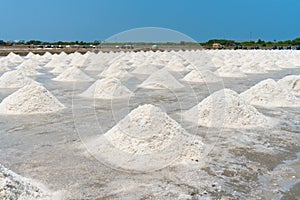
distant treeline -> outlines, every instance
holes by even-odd
[[[212,39],[206,42],[202,42],[198,43],[194,42],[188,42],[182,41],[178,43],[172,42],[158,43],[136,42],[130,42],[116,43],[106,42],[96,40],[92,42],[78,41],[65,41],[47,42],[36,40],[23,41],[13,42],[9,42],[1,40],[0,41],[0,45],[64,45],[62,46],[71,45],[96,45],[94,46],[101,45],[123,45],[127,44],[138,45],[151,45],[155,44],[160,45],[194,45],[211,46],[216,43],[218,43],[225,47],[242,46],[257,46],[261,47],[282,46],[300,46],[300,38],[297,38],[292,40],[278,41],[266,41],[259,39],[256,41],[246,41],[238,42],[233,40],[219,39]]]
[[[297,38],[293,40],[277,41],[266,41],[259,39],[256,41],[249,41],[237,42],[233,40],[217,39],[213,39],[203,43],[200,43],[201,45],[206,46],[210,46],[214,44],[214,43],[218,43],[224,46],[235,46],[239,45],[244,46],[259,46],[263,47],[278,46],[300,46],[300,38]]]

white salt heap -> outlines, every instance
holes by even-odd
[[[180,83],[164,68],[162,69],[157,71],[151,75],[142,83],[138,86],[138,87],[150,89],[174,89],[183,88],[184,86]]]
[[[283,78],[278,81],[277,81],[279,85],[286,89],[290,91],[295,95],[300,96],[300,75],[290,75],[288,76],[287,76]]]
[[[90,77],[81,70],[79,68],[75,67],[70,67],[72,68],[67,69],[61,74],[55,78],[52,79],[56,81],[69,82],[78,82],[93,81],[94,79]]]
[[[133,94],[130,90],[121,83],[121,81],[115,78],[105,78],[98,80],[92,85],[84,92],[79,96],[81,96],[89,98],[106,99],[111,99],[124,98],[132,96]]]
[[[250,103],[253,105],[263,106],[264,107],[287,107],[300,106],[300,99],[298,99],[289,91],[278,84],[275,80],[271,79],[266,79],[253,86],[249,89],[242,93],[240,95]]]
[[[222,80],[221,78],[217,76],[212,72],[208,70],[196,70],[194,69],[184,77],[183,80],[189,82],[207,83],[212,82],[218,82]]]
[[[67,59],[61,56],[58,56],[54,57],[45,65],[42,67],[45,68],[49,69],[54,68],[60,66],[64,66],[68,65]]]
[[[140,66],[139,66],[134,70],[130,73],[137,74],[144,74],[149,75],[147,74],[152,74],[159,70],[159,69],[157,65],[149,64],[144,64]]]
[[[20,88],[33,82],[33,79],[30,78],[25,75],[25,74],[18,70],[12,70],[14,71],[9,71],[3,74],[0,78],[0,88]]]
[[[58,111],[65,108],[63,104],[62,104],[45,88],[41,85],[35,82],[23,87],[7,97],[1,102],[0,107],[0,114],[28,114],[45,113],[49,113]]]
[[[26,60],[18,66],[15,68],[17,69],[23,73],[27,76],[37,76],[43,74],[41,73],[36,70],[41,68],[38,64],[31,60]]]
[[[115,126],[103,135],[96,139],[91,141],[88,146],[93,148],[89,149],[94,153],[115,166],[119,166],[123,168],[134,170],[149,170],[159,168],[174,162],[175,161],[183,162],[195,159],[200,160],[203,146],[203,143],[195,137],[189,134],[175,121],[159,108],[148,104],[147,105],[143,105],[133,110]]]
[[[5,57],[8,59],[12,62],[16,64],[19,63],[21,63],[24,59],[20,56],[12,52],[11,52]]]
[[[178,72],[185,72],[189,70],[184,66],[183,61],[176,59],[172,60],[166,65],[166,70]]]
[[[184,118],[188,121],[190,121],[202,126],[211,127],[219,127],[240,128],[261,127],[265,127],[272,124],[270,120],[265,116],[257,111],[254,107],[247,103],[244,99],[240,98],[236,92],[229,89],[222,89],[212,94],[206,98],[197,105],[193,107],[189,110],[184,113]]]
[[[216,72],[216,74],[222,77],[245,77],[246,75],[236,66],[223,66],[219,68]]]
[[[76,67],[86,67],[88,65],[89,61],[86,57],[87,56],[85,56],[81,54],[76,52],[77,53],[75,53],[71,55],[72,57],[72,61],[71,59],[70,65]]]
[[[60,64],[55,67],[55,68],[50,71],[51,73],[56,74],[60,74],[66,70],[66,69],[70,68],[70,66],[64,63],[60,63]]]
[[[22,177],[7,169],[0,164],[0,199],[5,200],[50,200],[51,198],[50,192],[46,191],[46,189],[40,184],[38,184],[29,179]]]
[[[97,76],[104,77],[111,77],[119,79],[128,79],[133,76],[126,70],[130,70],[131,68],[130,66],[123,62],[119,62],[119,61],[112,64],[103,71]]]

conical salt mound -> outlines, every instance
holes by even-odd
[[[159,108],[148,104],[147,105],[143,105],[133,110],[115,126],[103,135],[96,139],[91,141],[88,146],[91,147],[90,151],[100,159],[106,161],[116,167],[139,171],[152,170],[158,169],[180,159],[190,159],[194,158],[200,160],[201,156],[201,151],[203,147],[203,143],[197,139],[197,145],[188,145],[190,154],[185,149],[187,143],[196,138],[190,136],[179,124]]]
[[[240,68],[240,70],[244,73],[254,74],[267,73],[267,71],[260,65],[258,64],[260,63],[243,63],[243,64]]]
[[[7,55],[6,59],[7,58],[12,62],[17,63],[21,63],[24,59],[20,56],[12,52],[11,52]]]
[[[216,92],[212,94],[197,105],[192,108],[184,113],[184,118],[188,121],[194,122],[201,126],[212,127],[221,127],[240,128],[244,128],[266,126],[271,125],[270,119],[265,116],[257,111],[254,107],[247,103],[244,99],[240,98],[236,92],[229,89],[224,89]]]
[[[56,81],[69,82],[78,82],[93,81],[94,79],[90,77],[81,70],[76,67],[72,67],[68,69],[67,69],[61,74],[55,78],[52,79]]]
[[[23,177],[9,170],[0,164],[0,199],[5,200],[18,200],[16,199],[25,200],[49,200],[52,198],[50,192],[46,191],[45,187],[40,184],[36,183],[32,180]]]
[[[45,88],[41,85],[36,83],[31,84],[23,87],[7,97],[1,102],[0,107],[0,114],[28,114],[45,113],[49,113],[58,111],[66,107],[62,104]]]
[[[67,69],[71,67],[65,63],[58,63],[60,64],[56,65],[56,67],[50,71],[51,73],[55,74],[59,74],[63,72]]]
[[[300,106],[300,99],[297,98],[291,93],[286,89],[280,86],[275,80],[271,79],[267,79],[260,82],[249,89],[242,93],[241,92],[241,97],[242,97],[248,101],[253,105],[256,105],[266,107],[287,107]]]
[[[89,61],[88,60],[86,57],[79,53],[80,54],[76,54],[74,53],[73,57],[70,63],[71,66],[78,67],[86,67]]]
[[[33,79],[32,79],[28,77],[23,73],[18,70],[12,70],[14,71],[9,71],[3,74],[0,78],[0,88],[20,88],[30,84],[33,82]]]
[[[43,74],[41,73],[36,70],[41,68],[33,61],[31,60],[27,60],[25,61],[17,67],[15,68],[17,69],[23,73],[27,76],[35,76]]]
[[[284,88],[290,91],[295,95],[300,96],[300,75],[291,75],[287,76],[283,78],[278,81],[278,84]]]
[[[151,75],[141,84],[138,87],[150,89],[177,89],[185,87],[175,79],[168,71],[163,68],[163,69],[157,71]]]
[[[89,98],[106,99],[112,99],[125,98],[133,95],[133,93],[126,87],[121,83],[121,81],[115,78],[105,78],[98,80],[92,85],[84,92],[79,96],[81,96]]]
[[[173,60],[175,61],[170,61],[166,66],[166,70],[171,71],[180,72],[184,72],[188,71],[188,70],[180,60]]]
[[[216,72],[216,74],[222,77],[246,77],[246,75],[236,66],[223,66],[219,68]]]
[[[183,79],[184,81],[191,82],[206,83],[213,82],[217,82],[221,81],[221,78],[217,76],[212,72],[208,70],[192,70],[191,72],[186,75]]]
[[[51,59],[47,64],[42,67],[44,68],[51,69],[56,67],[59,66],[63,65],[64,66],[68,65],[66,59],[59,57],[55,57]]]
[[[147,64],[149,65],[142,65],[138,67],[130,73],[139,74],[144,74],[149,75],[147,74],[152,74],[159,70],[157,66],[152,64]]]

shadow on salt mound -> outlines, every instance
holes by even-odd
[[[256,110],[256,108],[252,106],[248,103],[235,92],[229,89],[222,89],[212,94],[206,98],[197,105],[193,107],[187,111],[183,114],[184,119],[202,126],[211,127],[241,128],[269,127],[275,126],[271,119],[265,116]]]
[[[90,77],[81,70],[79,68],[75,67],[70,67],[72,68],[67,69],[61,74],[55,78],[51,79],[55,81],[68,82],[85,82],[94,81],[94,79]]]
[[[214,74],[214,73],[208,70],[195,70],[195,69],[188,73],[182,80],[184,81],[198,83],[207,83],[218,82],[222,81],[222,79]]]
[[[49,190],[43,185],[42,184],[30,179],[26,178],[23,177],[9,170],[0,164],[0,199],[6,200],[11,199],[16,200],[14,199],[27,200],[50,200],[55,199],[57,200],[62,198],[63,194],[62,192],[53,192]]]
[[[88,98],[103,99],[115,99],[126,98],[130,97],[134,95],[130,90],[121,83],[121,81],[115,78],[105,78],[98,80],[94,83],[85,91],[81,94],[79,96]]]
[[[34,82],[29,85],[24,86],[15,92],[8,96],[1,102],[0,107],[0,113],[3,114],[39,114],[56,112],[65,108],[65,106],[58,101],[49,91],[40,84],[36,82]]]
[[[193,160],[201,161],[203,156],[203,149],[204,145],[197,136],[193,136],[188,133],[174,120],[159,108],[148,104],[147,105],[143,105],[133,110],[115,126],[103,135],[94,138],[87,142],[88,151],[99,160],[105,164],[107,164],[113,168],[138,172],[158,170],[167,166],[183,163]]]
[[[295,95],[300,96],[300,75],[288,75],[290,76],[285,76],[285,77],[277,81],[278,84],[282,87],[290,91]]]
[[[142,88],[151,89],[171,89],[169,90],[175,89],[179,89],[184,87],[184,85],[183,85],[176,80],[165,68],[163,68],[150,75],[145,81],[138,86],[138,87]]]
[[[246,77],[246,74],[243,73],[239,68],[240,67],[234,66],[223,66],[219,68],[215,73],[221,77]]]
[[[296,98],[292,93],[278,84],[275,80],[271,79],[267,79],[260,82],[253,86],[249,89],[240,94],[240,96],[249,102],[250,104],[265,107],[289,107],[300,106],[300,99]]]
[[[0,78],[0,88],[20,88],[30,84],[33,82],[34,82],[34,80],[26,76],[25,74],[18,70],[12,70],[14,71],[9,71],[3,74]]]

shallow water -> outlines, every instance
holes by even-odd
[[[23,176],[35,179],[43,183],[52,190],[65,190],[65,199],[113,199],[117,198],[132,199],[143,199],[162,197],[166,199],[182,198],[243,199],[277,199],[284,198],[291,199],[299,197],[300,168],[299,155],[300,126],[299,122],[300,108],[258,108],[259,111],[279,121],[276,127],[269,129],[222,129],[198,127],[182,120],[180,113],[194,106],[210,94],[224,87],[232,89],[238,92],[242,92],[265,78],[279,79],[289,74],[300,74],[300,68],[296,69],[285,69],[266,74],[250,75],[245,78],[225,78],[224,83],[204,84],[196,84],[192,85],[182,82],[186,87],[179,90],[147,90],[136,87],[148,76],[133,78],[123,82],[126,86],[135,92],[135,96],[125,99],[109,101],[80,98],[77,95],[86,90],[92,83],[63,83],[52,81],[53,75],[48,73],[35,79],[40,82],[60,100],[68,108],[60,112],[46,115],[10,116],[0,115],[0,163]],[[160,107],[192,134],[199,135],[207,146],[208,152],[202,159],[195,163],[170,166],[154,171],[137,173],[109,165],[98,160],[88,153],[84,145],[90,139],[105,133],[137,106],[145,103],[150,103]],[[0,90],[0,101],[14,90]],[[186,74],[173,74],[178,80]],[[90,76],[95,78],[98,73],[92,72],[87,72]]]

